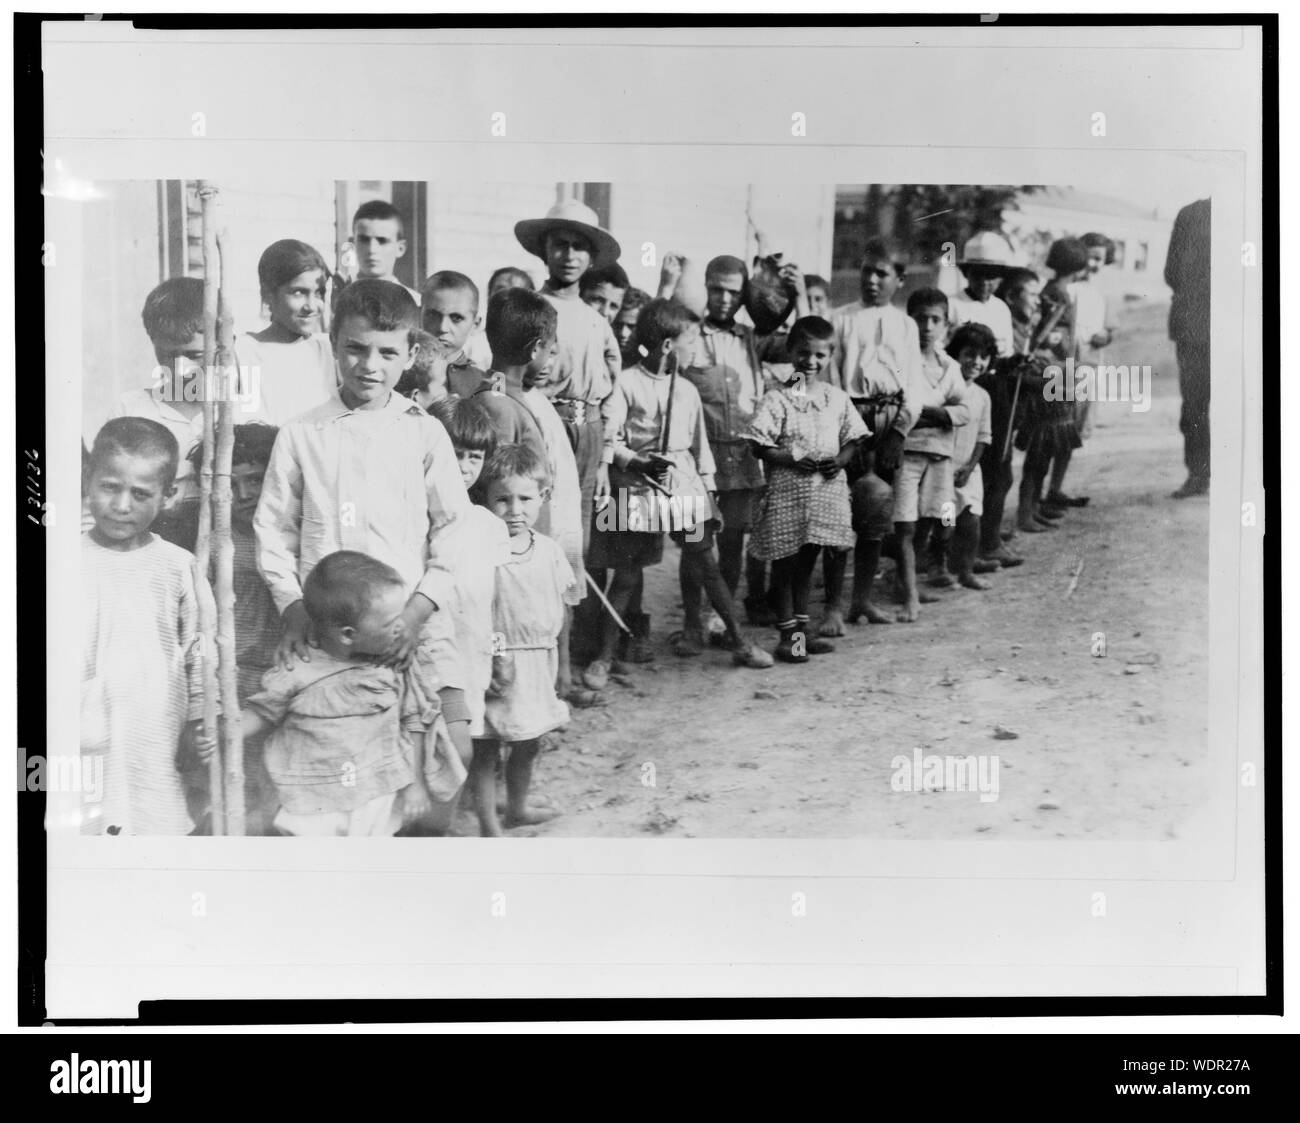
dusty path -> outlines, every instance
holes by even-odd
[[[667,652],[665,637],[680,621],[675,549],[647,577],[647,607],[653,616],[657,661],[636,669],[630,686],[611,685],[609,708],[578,712],[560,747],[539,760],[535,789],[566,813],[540,830],[545,836],[777,837],[1167,839],[1202,798],[1206,744],[1208,499],[1175,502],[1167,496],[1183,480],[1176,373],[1159,306],[1127,311],[1111,354],[1153,364],[1156,388],[1149,413],[1118,403],[1099,406],[1098,429],[1072,466],[1067,490],[1092,496],[1092,506],[1069,514],[1061,531],[1016,539],[1027,564],[995,574],[990,592],[957,591],[923,610],[918,624],[852,628],[833,655],[765,671],[733,670],[720,651],[684,661]],[[937,756],[998,755],[998,799],[985,802],[975,792],[901,792],[891,789],[892,759],[918,749]],[[1106,658],[1092,655],[1097,632],[1105,632]],[[655,786],[644,785],[645,765],[653,765]],[[1065,595],[1081,561],[1077,588]]]

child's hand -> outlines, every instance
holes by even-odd
[[[431,797],[422,779],[405,787],[398,793],[396,809],[404,826],[414,825],[432,814],[433,806]]]
[[[419,594],[413,594],[395,624],[393,640],[388,650],[380,661],[381,665],[392,667],[400,671],[406,670],[414,654],[422,627],[433,610],[432,602]]]
[[[670,466],[669,461],[651,454],[636,456],[629,464],[634,470],[648,476],[661,484]]]
[[[188,763],[194,761],[206,765],[213,759],[217,748],[215,738],[204,733],[202,721],[195,720],[187,723],[182,732],[180,746],[182,762]]]
[[[496,697],[503,695],[515,679],[515,668],[513,660],[508,654],[492,656],[492,674],[487,694]]]
[[[596,473],[594,496],[597,501],[610,498],[611,492],[609,466],[603,462],[598,465]],[[598,507],[603,505],[598,502]]]
[[[964,487],[972,474],[972,469],[968,466],[964,466],[954,471],[954,485],[959,488]]]
[[[812,474],[821,471],[821,467],[823,463],[822,459],[809,455],[805,455],[793,461],[792,467],[797,471],[808,474]]]
[[[825,479],[829,480],[834,478],[841,470],[841,465],[836,457],[827,457],[819,461],[818,470]]]
[[[1091,337],[1090,344],[1093,349],[1099,350],[1109,345],[1113,334],[1109,330],[1105,330],[1095,334]]]
[[[275,654],[275,663],[285,669],[289,668],[295,660],[310,662],[311,624],[303,601],[299,600],[287,608],[283,615],[283,634]]]

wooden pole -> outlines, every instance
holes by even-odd
[[[233,347],[233,324],[224,277],[230,276],[227,239],[224,229],[215,236],[221,276],[216,327],[216,366],[220,391],[213,471],[212,502],[212,538],[215,555],[215,591],[217,615],[217,648],[221,706],[222,752],[225,774],[224,784],[226,833],[241,837],[245,832],[243,752],[235,642],[233,570],[233,541],[231,531],[231,481],[238,372]]]
[[[198,531],[195,554],[195,580],[199,590],[199,626],[203,688],[203,727],[205,734],[215,742],[219,739],[216,642],[217,615],[209,583],[211,550],[213,469],[215,446],[215,403],[212,398],[210,375],[215,366],[219,276],[219,263],[215,230],[216,188],[207,181],[199,181],[198,187],[202,210],[204,362],[202,374],[203,430]],[[210,764],[211,834],[223,835],[225,815],[221,753],[219,747]]]

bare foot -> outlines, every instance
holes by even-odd
[[[1034,534],[1044,532],[1049,528],[1036,522],[1028,520],[1017,523],[1018,529],[1022,532]]]
[[[981,579],[972,573],[958,575],[958,581],[963,587],[976,590],[986,590],[991,587],[990,583]]]
[[[920,604],[930,604],[939,603],[946,599],[941,596],[922,589],[918,591],[917,599]]]
[[[533,806],[527,806],[521,814],[507,813],[504,817],[504,825],[508,830],[516,827],[538,825],[560,817],[562,813],[558,809]]]
[[[554,803],[547,796],[530,794],[527,801],[529,808],[541,810],[554,807]],[[498,813],[504,816],[508,815],[508,803],[504,796],[498,799],[497,806]],[[556,816],[560,813],[555,811]]]
[[[910,601],[902,608],[898,612],[896,618],[897,622],[906,623],[911,623],[916,622],[919,617],[919,601],[914,599]]]
[[[844,617],[839,609],[828,609],[818,627],[818,635],[824,637],[840,637],[846,634]]]
[[[851,607],[846,620],[850,624],[857,624],[860,618],[864,616],[870,624],[891,624],[895,622],[893,617],[888,615],[870,602],[862,604],[856,604]]]

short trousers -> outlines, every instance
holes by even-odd
[[[762,489],[752,488],[716,491],[717,505],[722,517],[722,527],[729,531],[742,531],[747,532],[752,529],[757,498],[762,494]]]
[[[291,813],[281,807],[274,818],[274,827],[289,835],[313,837],[386,837],[395,835],[401,824],[395,808],[397,793],[390,793],[371,800],[351,812],[335,811],[311,814]]]
[[[894,523],[914,523],[919,518],[956,518],[953,477],[954,468],[950,457],[932,458],[926,454],[905,451],[895,479],[893,519]]]
[[[676,531],[670,532],[669,536],[681,549],[683,553],[702,553],[709,552],[713,548],[715,537],[719,529],[719,522],[715,519],[710,519],[690,531]]]
[[[891,485],[872,472],[868,472],[853,483],[850,489],[850,505],[852,526],[858,536],[867,541],[881,541],[893,532],[894,491]]]
[[[663,534],[628,530],[603,530],[598,524],[593,526],[586,558],[587,569],[643,569],[660,563],[663,555]]]
[[[983,516],[983,498],[984,492],[981,466],[977,464],[963,487],[954,486],[955,494],[956,513],[960,514],[968,510],[976,516]]]
[[[462,689],[454,687],[442,687],[438,692],[443,719],[448,725],[460,721],[467,722],[471,721],[471,713],[465,701],[465,694]]]

